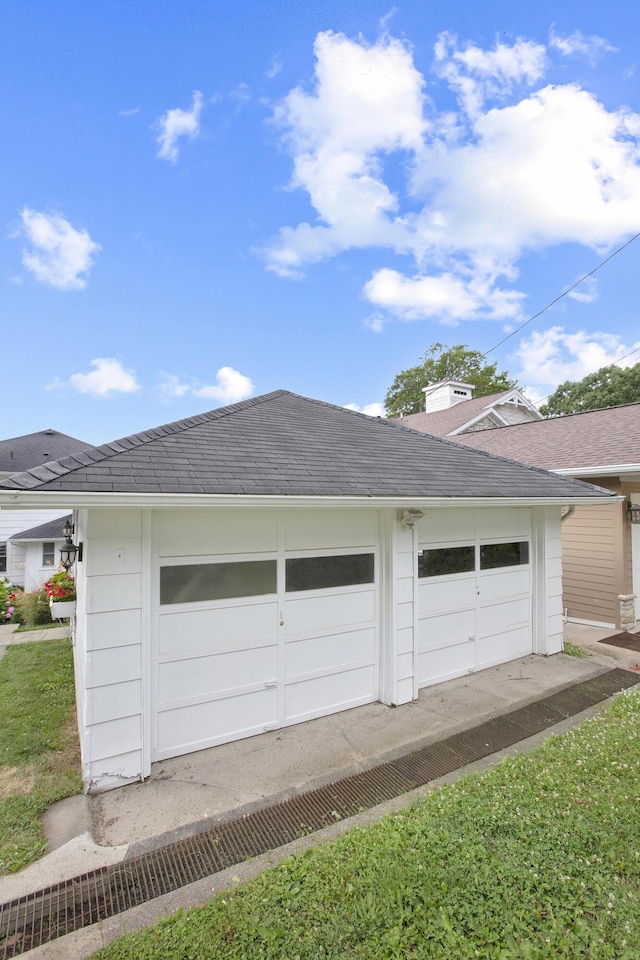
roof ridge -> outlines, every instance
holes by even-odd
[[[538,466],[524,463],[520,461],[507,457],[502,454],[480,448],[468,446],[468,449],[472,449],[477,452],[492,460],[496,459],[511,464],[515,464],[529,470],[546,475],[555,472]],[[387,421],[389,425],[404,430],[413,434],[419,434],[423,436],[428,436],[432,439],[446,444],[450,446],[458,447],[466,445],[449,438],[425,433],[426,432],[402,425],[400,421],[397,420],[393,421]],[[595,486],[599,489],[605,489],[596,484],[583,481],[577,478],[563,475],[563,479],[565,479],[581,486]],[[529,421],[532,423],[540,423],[545,421]],[[505,428],[493,428],[490,432],[496,430]],[[520,426],[524,424],[515,424],[511,426]]]
[[[14,474],[4,480],[0,480],[0,487],[12,489],[24,487],[27,478],[41,483],[53,478],[42,474],[46,471],[58,477],[72,473],[76,470],[86,466],[86,462],[81,462],[80,457],[88,457],[94,462],[106,460],[128,449],[138,447],[164,436],[168,436],[233,414],[243,409],[273,400],[290,392],[283,390],[278,390],[231,404],[142,431],[96,446],[90,446],[74,454],[69,454],[57,460],[52,460],[25,471]]]

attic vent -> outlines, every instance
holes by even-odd
[[[464,396],[468,396],[468,392],[463,390],[455,389],[454,388],[453,393],[456,395]]]

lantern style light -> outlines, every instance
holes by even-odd
[[[62,533],[65,538],[65,542],[60,549],[60,561],[63,568],[67,571],[72,567],[76,560],[82,561],[82,544],[74,545],[72,538],[74,531],[74,526],[70,519],[67,519],[63,527]]]

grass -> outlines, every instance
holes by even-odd
[[[63,639],[11,645],[0,663],[0,874],[12,873],[41,857],[46,844],[39,818],[54,802],[82,791],[76,721],[72,651],[70,640]]]
[[[587,658],[591,656],[591,653],[584,648],[567,641],[565,641],[563,645],[563,652],[568,655],[578,658]]]
[[[175,914],[154,927],[124,937],[94,955],[94,960],[345,960],[408,960],[412,958],[518,960],[637,960],[640,954],[640,830],[638,821],[640,745],[640,695],[620,695],[607,710],[563,736],[552,738],[538,750],[504,761],[485,775],[472,775],[432,793],[407,810],[296,856],[199,908]]]
[[[54,622],[35,625],[21,625],[13,632],[20,634],[20,633],[41,631],[46,630],[59,628],[60,626],[64,626],[67,624],[56,621]]]

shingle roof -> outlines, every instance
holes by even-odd
[[[449,408],[428,413],[422,412],[405,416],[394,421],[411,428],[443,438],[453,431],[479,415],[501,398],[512,392],[511,390],[506,390],[499,393],[460,401]]]
[[[602,466],[629,464],[640,464],[640,402],[574,414],[457,436],[452,439],[471,447],[549,469],[596,468]]]
[[[600,496],[605,492],[582,482],[561,478],[414,431],[403,426],[283,391],[278,391],[127,437],[6,479],[0,485],[4,489],[122,493],[204,494],[272,496],[443,497],[551,498]]]
[[[67,456],[79,450],[89,448],[90,444],[52,429],[47,429],[30,434],[0,441],[0,472],[19,472],[28,470],[41,464]]]
[[[8,539],[22,541],[26,540],[31,541],[51,541],[64,539],[63,534],[63,528],[66,522],[71,520],[71,514],[59,518],[33,527],[28,528],[13,535]]]

